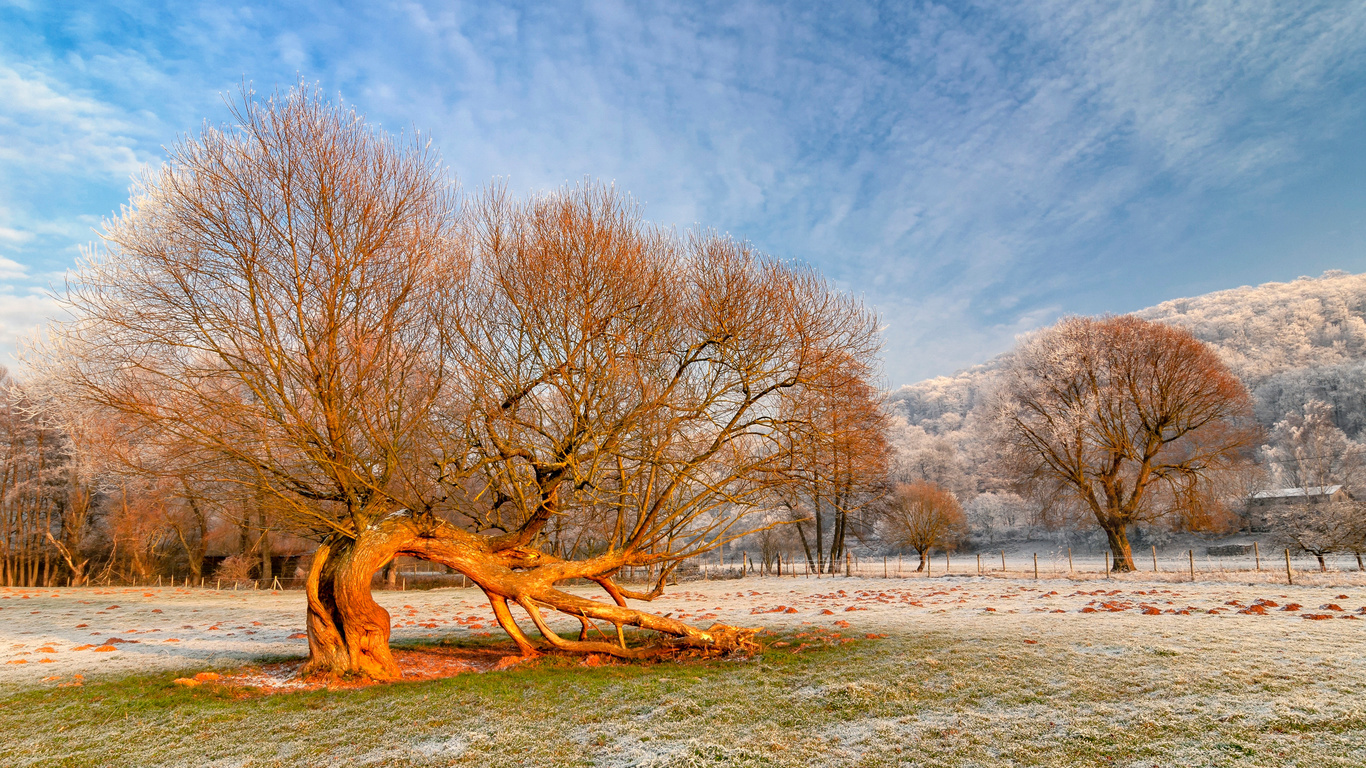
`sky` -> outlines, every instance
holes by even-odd
[[[1067,315],[1133,311],[1171,298],[1337,270],[1366,272],[1366,3],[1327,0],[1212,2],[1041,0],[978,2],[463,3],[446,0],[281,3],[0,0],[0,364],[15,368],[19,340],[60,310],[52,295],[108,217],[116,215],[140,169],[160,163],[167,147],[229,117],[227,104],[245,83],[262,95],[306,80],[390,131],[423,131],[468,190],[500,178],[519,193],[550,189],[592,176],[630,192],[656,223],[726,231],[777,257],[810,265],[878,310],[884,325],[884,385],[891,387],[962,369],[1010,348],[1018,335]]]

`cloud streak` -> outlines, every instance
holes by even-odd
[[[315,3],[198,8],[131,3],[116,9],[93,5],[62,19],[40,9],[12,10],[10,47],[38,65],[0,69],[32,90],[27,114],[48,114],[91,164],[81,195],[14,202],[0,225],[0,253],[43,272],[59,269],[75,241],[49,235],[15,243],[4,232],[70,231],[111,210],[126,193],[111,182],[203,117],[223,118],[218,95],[245,77],[263,89],[303,76],[339,93],[393,131],[419,127],[435,137],[449,163],[469,187],[507,176],[515,190],[540,189],[591,175],[614,181],[647,203],[647,215],[668,224],[713,226],[749,238],[766,251],[812,263],[880,308],[888,325],[888,382],[893,385],[971,364],[1007,347],[1017,334],[1069,312],[1134,309],[1189,290],[1293,277],[1284,270],[1366,269],[1366,224],[1340,217],[1326,222],[1347,232],[1313,264],[1296,265],[1259,245],[1259,226],[1323,227],[1293,212],[1306,187],[1360,192],[1342,158],[1366,126],[1366,7],[1347,3],[1074,2],[847,4],[826,7],[760,2],[660,6],[613,1],[555,4],[398,1],[350,6]],[[43,137],[14,128],[33,147]]]

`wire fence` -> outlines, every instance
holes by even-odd
[[[851,577],[907,580],[972,577],[1028,579],[1203,581],[1217,582],[1242,581],[1328,586],[1338,584],[1366,584],[1366,569],[1359,554],[1332,553],[1319,557],[1286,549],[1263,551],[1258,544],[1247,547],[1209,547],[1204,550],[1158,551],[1155,547],[1133,552],[1134,570],[1116,571],[1108,550],[1079,552],[1067,547],[1027,552],[998,550],[962,553],[940,552],[926,558],[922,568],[919,556],[857,554],[850,552],[835,562],[814,563],[799,555],[783,554],[756,561],[746,552],[732,553],[728,564],[724,558],[686,561],[669,573],[670,584],[701,580],[728,580],[759,576],[812,579]],[[221,591],[285,591],[305,589],[305,579],[298,573],[286,577],[275,576],[265,579],[226,579],[214,577],[164,576],[122,584],[127,587],[163,587],[206,589]],[[377,572],[372,588],[401,590],[475,586],[468,577],[431,564],[400,565],[392,582]],[[615,575],[621,583],[652,585],[660,574],[655,568],[624,568]]]
[[[959,553],[940,552],[926,558],[922,568],[919,556],[891,555],[887,556],[847,553],[841,561],[813,564],[804,557],[785,555],[764,562],[751,560],[746,552],[737,556],[740,564],[717,561],[699,565],[699,579],[732,579],[755,575],[797,578],[848,578],[919,579],[969,577],[1028,579],[1203,581],[1217,582],[1238,581],[1271,582],[1311,585],[1366,584],[1366,568],[1357,554],[1331,553],[1322,558],[1281,548],[1268,552],[1253,544],[1245,548],[1233,547],[1158,551],[1155,547],[1133,552],[1134,570],[1116,571],[1109,550],[1082,552],[1067,548],[1025,552],[996,551]],[[1213,554],[1211,550],[1235,550],[1229,554]]]

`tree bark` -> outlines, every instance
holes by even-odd
[[[268,583],[274,577],[269,526],[266,516],[266,509],[262,499],[258,499],[257,509],[258,513],[258,521],[260,528],[260,534],[258,540],[258,547],[260,559],[260,568],[261,580]]]
[[[67,564],[71,572],[70,586],[83,586],[85,578],[85,568],[89,560],[89,558],[77,560],[78,554],[73,554],[72,550],[52,536],[50,531],[45,533],[48,539],[54,546]]]
[[[395,545],[388,538],[366,530],[357,540],[324,542],[317,550],[307,578],[309,659],[301,673],[305,675],[363,676],[378,680],[396,680],[401,674],[389,649],[390,615],[370,597],[370,583],[372,575],[390,555],[385,553]]]
[[[803,523],[799,521],[794,523],[794,526],[797,530],[802,548],[807,561],[809,570],[813,572],[818,572],[816,568],[816,561],[810,546]]]
[[[1103,524],[1112,554],[1112,572],[1130,572],[1135,570],[1135,565],[1125,525]]]
[[[831,538],[830,561],[833,563],[838,563],[844,554],[843,549],[846,522],[846,516],[843,510],[836,506],[834,512],[833,528]]]
[[[707,654],[756,649],[752,636],[759,630],[716,624],[703,630],[672,619],[628,608],[625,598],[651,600],[659,593],[633,593],[616,586],[610,576],[626,565],[648,565],[618,551],[582,561],[566,561],[523,547],[495,552],[489,539],[463,531],[432,517],[400,511],[367,526],[355,540],[333,538],[318,546],[307,578],[309,658],[301,671],[302,675],[362,676],[377,680],[396,680],[402,675],[387,645],[390,634],[389,614],[373,600],[370,590],[373,573],[397,556],[411,556],[437,563],[464,575],[486,592],[498,622],[526,656],[552,649],[572,653],[595,653],[635,659],[693,651]],[[570,579],[587,579],[599,582],[612,600],[611,604],[559,591],[554,585]],[[549,627],[542,614],[545,608],[579,618],[584,627],[577,640],[566,640]],[[663,640],[630,648],[621,629],[627,625],[659,633]],[[509,602],[524,608],[542,637],[528,636],[512,617]],[[598,632],[602,640],[587,640],[590,627]],[[609,634],[595,622],[602,622],[613,631]]]

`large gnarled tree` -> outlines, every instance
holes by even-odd
[[[1019,348],[1002,386],[997,414],[1001,438],[1027,486],[1049,505],[1066,507],[1093,518],[1106,533],[1117,572],[1135,569],[1126,529],[1135,522],[1152,521],[1182,509],[1220,503],[1213,495],[1215,476],[1246,462],[1245,452],[1255,438],[1250,399],[1244,387],[1208,347],[1183,330],[1129,316],[1068,319],[1039,334]]]
[[[674,564],[753,530],[750,513],[773,502],[809,424],[792,416],[814,383],[845,380],[862,387],[876,348],[876,319],[859,304],[836,294],[816,275],[764,257],[728,238],[705,232],[682,236],[644,224],[636,207],[613,189],[591,184],[519,201],[495,187],[471,202],[459,198],[436,158],[416,140],[398,142],[304,89],[263,102],[244,97],[233,129],[209,129],[175,147],[165,168],[146,177],[68,292],[75,321],[53,329],[43,360],[44,373],[65,383],[69,406],[105,411],[154,457],[158,446],[188,445],[214,456],[215,479],[273,497],[278,524],[320,541],[307,580],[310,671],[392,679],[400,673],[388,648],[389,616],[370,596],[371,575],[397,555],[415,556],[450,566],[485,590],[498,621],[526,655],[544,648],[638,657],[690,648],[708,652],[750,647],[752,631],[717,625],[704,629],[630,607],[626,600],[654,598]],[[620,568],[654,566],[660,580],[648,592],[631,592],[612,580]],[[575,578],[599,584],[607,599],[591,599],[559,588]],[[577,619],[578,638],[563,637],[549,625],[555,611]],[[621,630],[627,625],[655,631],[660,639],[631,647]],[[526,612],[537,633],[517,625],[513,605]]]

